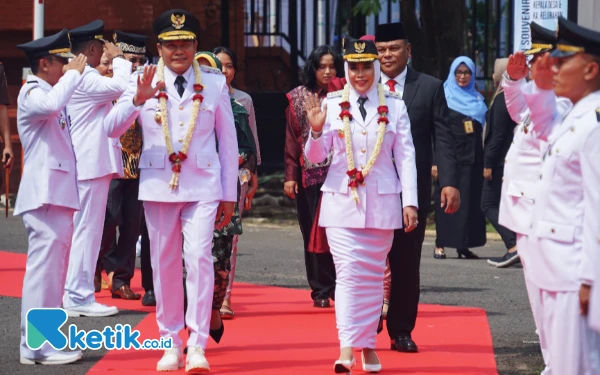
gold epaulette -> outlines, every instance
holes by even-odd
[[[203,72],[217,74],[222,75],[222,71],[216,68],[211,67],[203,65],[200,66],[200,67]]]
[[[339,97],[343,95],[343,90],[338,90],[340,91],[331,92],[327,94],[327,98],[332,98]]]
[[[395,92],[386,91],[385,94],[386,97],[391,97],[399,99],[403,99],[402,98],[399,93]]]

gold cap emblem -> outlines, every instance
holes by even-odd
[[[356,52],[360,54],[361,53],[363,53],[366,47],[366,43],[363,43],[355,42],[354,47]]]
[[[171,17],[172,25],[175,29],[179,30],[179,29],[183,28],[185,21],[185,15],[178,16],[174,14],[172,14]]]

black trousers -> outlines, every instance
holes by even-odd
[[[134,274],[136,253],[135,249],[140,230],[142,211],[142,202],[138,200],[139,184],[139,179],[113,179],[110,184],[100,253],[98,262],[102,262],[107,273],[114,271],[112,289],[116,290],[124,285],[128,285]],[[120,235],[116,236],[117,227]]]
[[[141,253],[140,257],[141,269],[142,286],[146,292],[154,289],[153,286],[153,272],[151,264],[150,253],[150,242],[149,238],[148,231],[145,219],[145,215],[142,215]]]
[[[510,249],[516,246],[516,234],[505,227],[499,224],[499,209],[501,197],[502,181],[504,166],[492,168],[492,181],[485,180],[483,186],[481,204],[481,209],[490,222],[494,227],[501,237],[507,249]]]
[[[312,226],[316,216],[321,191],[320,191],[322,184],[315,185],[304,188],[301,182],[298,185],[298,193],[296,197],[298,219],[304,242],[304,248],[305,262],[308,282],[312,290],[311,297],[313,300],[334,298],[336,274],[332,257],[330,253],[314,253],[308,252],[309,243]],[[297,181],[302,181],[300,177]]]
[[[391,291],[387,317],[387,328],[390,338],[395,338],[402,335],[410,335],[415,326],[420,295],[420,265],[422,246],[425,236],[428,205],[418,211],[419,226],[411,232],[405,233],[404,229],[395,230],[393,243],[389,255],[389,260],[391,271]]]

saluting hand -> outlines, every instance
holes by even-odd
[[[110,42],[105,42],[103,46],[103,50],[106,55],[106,57],[110,60],[114,59],[116,56],[123,55],[123,52],[121,48]]]
[[[309,94],[307,98],[305,103],[305,107],[307,114],[308,120],[312,128],[313,132],[321,132],[323,128],[326,118],[327,105],[325,105],[322,111],[321,106],[321,101],[317,94]]]
[[[513,80],[517,81],[522,79],[526,77],[529,73],[529,69],[526,62],[526,57],[523,52],[516,52],[514,55],[510,55],[508,61],[506,70],[509,77]]]
[[[534,80],[537,87],[543,90],[550,90],[554,88],[553,79],[554,75],[553,68],[553,59],[551,58],[549,53],[545,53],[542,57],[535,61],[535,66],[536,68]]]
[[[84,70],[87,62],[87,58],[84,54],[79,54],[79,55],[72,59],[69,63],[64,65],[63,68],[63,73],[65,73],[69,70],[75,70],[79,72],[81,74]]]
[[[158,82],[154,88],[152,87],[152,83],[154,76],[156,72],[156,66],[152,65],[144,67],[144,74],[139,76],[137,80],[137,91],[133,101],[134,101],[134,105],[138,106],[143,104],[149,99],[153,98],[159,90],[164,87],[164,82]]]

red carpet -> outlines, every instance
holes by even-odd
[[[219,346],[210,339],[206,354],[214,374],[254,374],[258,375],[303,374],[333,374],[333,363],[339,353],[338,348],[334,309],[316,309],[312,307],[307,291],[245,284],[235,284],[233,299],[236,319],[225,322],[225,334]],[[484,309],[431,305],[421,305],[414,337],[420,348],[420,354],[402,354],[390,351],[386,332],[382,332],[378,338],[379,356],[386,374],[437,374],[486,375],[497,374],[490,330]],[[162,353],[150,351],[113,351],[106,354],[88,373],[133,374],[155,373],[155,366]],[[9,276],[3,280],[20,280],[10,285],[0,283],[0,295],[20,297],[21,285],[25,255],[0,252],[0,274]],[[154,313],[150,313],[136,327],[141,333],[141,339],[159,337]],[[118,304],[121,309],[145,311],[138,301],[122,301],[110,299],[105,291],[98,296],[98,302]],[[361,365],[357,363],[354,373],[362,373]],[[358,362],[360,362],[360,352],[355,352]],[[134,280],[132,285],[140,285],[138,280]]]

